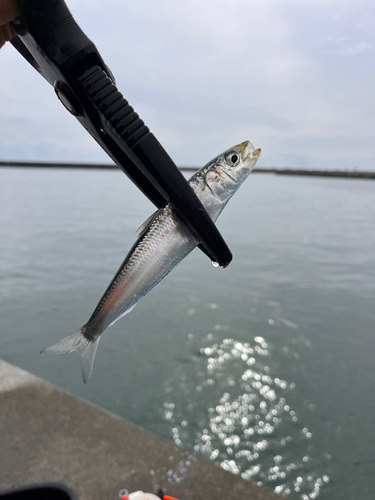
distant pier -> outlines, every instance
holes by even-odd
[[[252,172],[257,173],[283,175],[306,176],[332,177],[337,178],[348,178],[371,179],[375,179],[375,171],[355,170],[316,170],[302,169],[280,168],[257,168]],[[8,161],[2,160],[0,163],[0,167],[29,168],[42,168],[95,169],[106,170],[118,168],[114,163],[88,163],[70,162],[20,161]],[[198,170],[198,167],[186,166],[179,166],[180,170],[187,171],[194,171]]]
[[[371,179],[375,179],[375,171],[360,171],[352,170],[354,171],[338,170],[311,170],[305,169],[273,168],[263,168],[259,169],[254,169],[254,172],[259,173],[265,173],[281,175],[308,176],[330,177],[341,178],[350,178]]]

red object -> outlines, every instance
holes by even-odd
[[[169,497],[171,496],[164,495],[163,498],[163,500],[178,500],[173,497]]]

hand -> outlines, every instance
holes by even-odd
[[[17,6],[15,0],[0,0],[0,48],[8,41],[14,38],[17,34],[14,29],[10,26],[10,22],[16,18],[20,14]]]

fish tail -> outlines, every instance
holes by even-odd
[[[85,325],[71,335],[63,339],[57,343],[41,351],[41,354],[62,354],[75,351],[80,352],[81,368],[81,372],[84,384],[89,380],[91,374],[96,353],[100,336],[93,340],[91,340],[84,335],[87,329],[87,325]]]

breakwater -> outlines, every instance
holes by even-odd
[[[375,179],[375,171],[355,170],[316,170],[302,169],[280,168],[254,168],[254,173],[274,174],[279,175],[310,176],[346,178]],[[60,162],[20,161],[10,161],[2,160],[0,163],[0,167],[31,168],[46,168],[91,169],[100,169],[104,170],[117,169],[118,167],[112,163],[105,164],[99,163]],[[179,169],[186,171],[196,171],[199,167],[189,166],[180,166]]]

